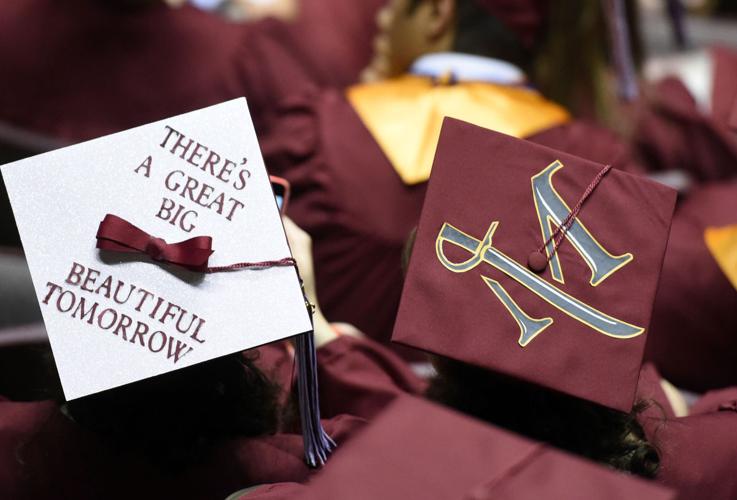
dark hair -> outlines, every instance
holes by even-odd
[[[220,439],[237,436],[255,436],[276,432],[279,424],[278,386],[256,367],[254,358],[238,353],[195,365],[176,371],[68,402],[63,407],[63,412],[81,426],[96,432],[111,446],[139,453],[161,468],[170,468],[204,459],[207,451]]]
[[[496,17],[490,14],[474,0],[456,0],[456,34],[453,47],[453,51],[469,54],[495,58],[510,62],[528,72],[531,66],[534,50],[527,50],[518,39],[517,35],[510,30]],[[410,5],[410,11],[416,9],[424,0],[411,0]]]
[[[491,15],[486,11],[474,0],[456,0],[456,36],[453,49],[458,52],[496,58],[513,63],[527,72],[530,68],[534,52],[524,48],[517,35],[510,30],[496,17]]]
[[[616,95],[611,89],[612,51],[607,24],[608,13],[603,2],[593,2],[589,0],[551,0],[545,38],[541,43],[533,72],[535,76],[534,81],[544,96],[563,105],[575,115],[593,117],[618,130],[626,120],[617,112]],[[624,0],[627,14],[629,40],[635,64],[638,68],[644,57],[644,46],[642,41],[636,0]]]
[[[149,7],[155,5],[161,5],[164,3],[163,0],[98,0],[99,3],[108,7],[119,8],[142,8]]]
[[[428,397],[464,413],[556,447],[640,476],[651,478],[656,475],[659,464],[659,456],[656,450],[646,439],[642,428],[636,419],[636,415],[648,406],[644,403],[638,403],[629,414],[604,407],[591,402],[488,371],[478,367],[441,357],[433,357],[438,374],[433,380],[428,390]]]

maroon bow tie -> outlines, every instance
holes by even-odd
[[[154,260],[179,265],[195,271],[206,271],[209,257],[213,252],[212,247],[212,238],[208,236],[200,236],[176,243],[168,243],[162,239],[149,234],[119,217],[107,213],[99,226],[97,234],[97,248],[104,250],[145,254]]]

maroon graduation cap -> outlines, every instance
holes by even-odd
[[[634,399],[643,350],[676,196],[673,190],[652,181],[538,145],[446,117],[442,129],[393,336],[395,341],[624,411],[630,411]]]
[[[338,450],[329,464],[308,485],[300,500],[402,500],[420,498],[424,500],[487,500],[535,498],[575,500],[580,499],[674,499],[675,494],[659,485],[614,471],[548,447],[425,401],[407,396],[399,399],[375,419],[369,427]]]

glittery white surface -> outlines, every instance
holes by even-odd
[[[153,263],[143,256],[139,259],[102,259],[94,239],[99,223],[107,213],[118,215],[151,234],[173,243],[199,235],[212,235],[214,252],[208,265],[221,266],[238,262],[271,260],[291,256],[245,100],[242,98],[3,166],[2,171],[40,303],[47,294],[47,282],[55,283],[90,301],[99,301],[101,310],[109,306],[149,325],[195,348],[174,364],[163,352],[156,353],[56,309],[55,300],[40,306],[67,400],[74,399],[307,331],[311,328],[294,268],[288,267],[198,275]],[[200,344],[177,332],[173,323],[163,325],[136,310],[130,302],[124,305],[64,283],[73,262],[101,271],[97,285],[108,275],[158,295],[207,320],[199,335],[205,342]],[[238,191],[158,146],[165,138],[166,124],[237,163],[245,156],[252,175],[244,191]],[[229,221],[223,216],[172,193],[163,186],[166,174],[177,169],[242,201],[246,206]],[[198,212],[197,227],[189,234],[155,216],[164,195]],[[133,172],[149,154],[153,159],[150,179]]]

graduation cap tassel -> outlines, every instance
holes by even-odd
[[[328,456],[337,445],[327,434],[322,427],[320,416],[317,371],[317,357],[313,331],[309,331],[296,337],[296,346],[295,351],[297,367],[297,383],[301,423],[304,445],[304,451],[307,464],[311,467],[317,467],[325,464]],[[313,307],[305,295],[305,303],[309,310],[312,318]]]
[[[629,29],[626,16],[626,8],[623,0],[602,0],[604,3],[607,22],[609,28],[614,62],[618,78],[619,88],[619,94],[622,99],[629,101],[635,99],[638,95],[638,89],[635,70],[630,45]]]
[[[549,262],[560,246],[567,232],[576,220],[585,202],[612,168],[612,164],[607,164],[601,169],[587,187],[573,208],[562,222],[543,244],[538,250],[539,254],[545,255],[546,249],[552,241],[552,251],[547,251],[547,256],[545,262],[545,266]],[[534,267],[545,267],[539,265]]]

